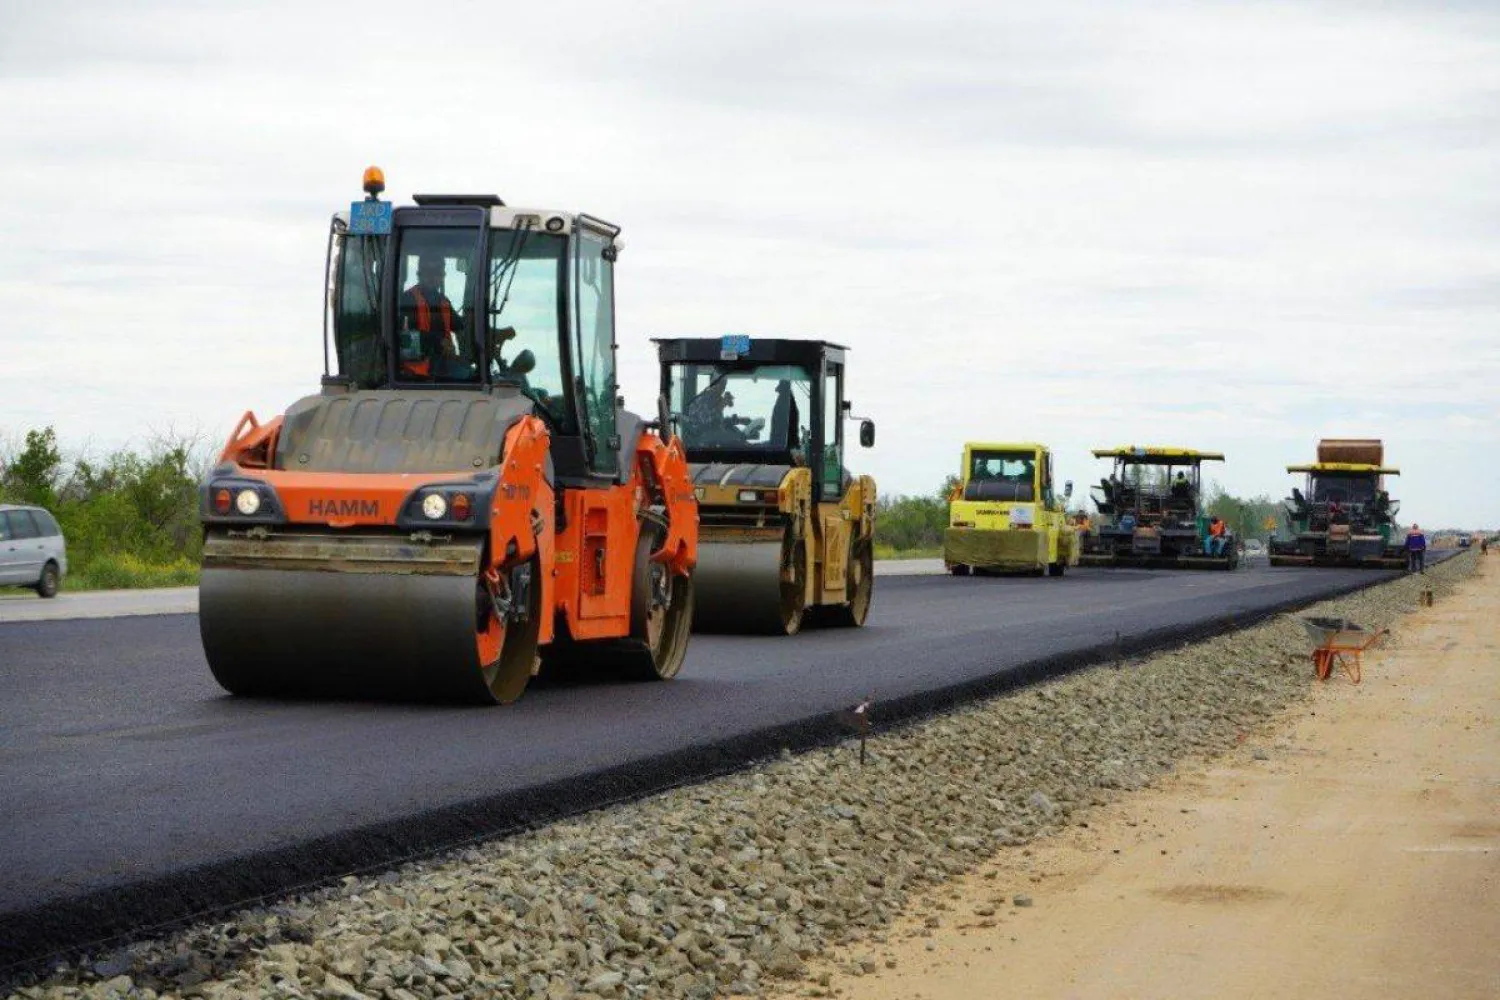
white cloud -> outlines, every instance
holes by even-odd
[[[273,412],[317,383],[324,227],[369,161],[384,165],[397,198],[416,190],[494,190],[515,201],[588,209],[625,225],[619,308],[626,394],[640,407],[655,393],[650,335],[741,333],[827,337],[853,346],[851,396],[880,421],[880,448],[859,458],[888,491],[927,491],[952,468],[964,437],[1037,437],[1057,445],[1063,475],[1098,478],[1087,448],[1133,440],[1224,449],[1223,481],[1236,492],[1281,494],[1321,433],[1385,437],[1403,476],[1403,511],[1430,523],[1500,522],[1494,464],[1473,457],[1495,450],[1500,196],[1500,20],[1485,6],[1302,4],[833,4],[261,5],[241,12],[189,4],[0,4],[0,186],[10,195],[0,253],[0,431],[52,421],[67,440],[127,441],[139,426],[204,426],[217,439],[245,406]]]

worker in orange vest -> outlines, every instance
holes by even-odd
[[[1220,517],[1213,516],[1208,529],[1208,555],[1213,556],[1219,556],[1223,554],[1226,543],[1226,525]]]
[[[419,259],[416,283],[406,290],[400,298],[400,319],[403,334],[416,333],[409,347],[407,336],[401,337],[400,373],[403,377],[424,379],[431,378],[433,362],[440,358],[452,358],[456,353],[454,334],[462,332],[462,318],[454,309],[442,288],[446,267],[444,257],[434,254],[423,254]]]

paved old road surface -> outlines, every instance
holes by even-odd
[[[203,660],[194,614],[0,624],[0,924],[36,907],[323,837],[709,744],[845,708],[869,695],[882,702],[978,681],[1047,657],[1145,633],[1223,619],[1384,579],[1385,573],[1256,568],[1233,573],[1079,570],[1062,579],[957,579],[938,576],[888,576],[881,581],[866,629],[813,631],[791,639],[695,636],[681,677],[668,684],[540,685],[510,708],[489,710],[396,705],[279,703],[230,699],[215,686]]]
[[[0,591],[0,624],[18,621],[38,621],[188,613],[197,611],[197,587],[190,587],[74,592],[65,591],[50,599],[42,599],[27,591],[18,590]]]
[[[185,587],[126,590],[64,592],[47,601],[20,589],[0,590],[0,626],[7,622],[122,617],[192,613],[199,607],[197,586]],[[941,559],[886,560],[876,565],[880,576],[938,575],[944,571]]]

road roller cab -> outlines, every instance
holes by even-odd
[[[1077,531],[1067,523],[1065,506],[1073,486],[1069,482],[1060,496],[1055,492],[1050,449],[1042,444],[970,442],[964,447],[961,478],[949,503],[949,525],[944,534],[944,561],[949,573],[964,576],[974,573],[1023,573],[1060,576],[1078,561]]]
[[[200,622],[208,663],[222,686],[235,693],[366,695],[489,702],[513,700],[540,666],[578,650],[630,673],[669,678],[681,664],[690,623],[697,509],[680,440],[621,408],[616,392],[613,271],[620,249],[619,228],[586,215],[507,207],[497,196],[416,196],[411,207],[377,200],[384,180],[373,170],[366,176],[367,199],[334,216],[328,236],[323,388],[264,424],[245,414],[202,488],[204,548]]]
[[[706,631],[796,633],[810,616],[835,624],[862,625],[868,612],[873,586],[873,536],[876,490],[874,479],[848,472],[845,423],[854,419],[844,391],[846,348],[825,341],[724,337],[657,340],[661,370],[661,388],[685,445],[700,516],[695,628]],[[859,421],[860,445],[872,447],[876,431],[870,420]]]

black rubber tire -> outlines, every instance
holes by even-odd
[[[1066,562],[1060,561],[1050,564],[1047,568],[1047,575],[1053,577],[1064,577],[1067,567]]]
[[[866,621],[872,600],[874,585],[874,569],[873,546],[868,542],[855,542],[849,559],[848,588],[846,592],[850,599],[849,603],[832,609],[831,624],[843,627],[862,627]]]
[[[653,526],[642,528],[636,548],[631,597],[631,630],[627,652],[621,665],[626,675],[643,680],[669,680],[679,672],[684,659],[692,624],[694,593],[692,576],[673,575],[667,583],[670,593],[667,609],[659,612],[661,619],[653,621],[652,589],[654,573],[670,573],[666,566],[651,563],[650,557],[661,542],[662,530]]]
[[[542,612],[540,603],[541,575],[539,558],[534,556],[531,561],[532,585],[525,623],[510,622],[506,628],[499,660],[492,666],[480,670],[490,698],[494,704],[510,704],[520,697],[539,668],[539,637]],[[473,701],[479,704],[490,703],[476,691]]]
[[[972,573],[972,567],[965,564],[952,564],[949,568],[949,572],[954,576],[959,577],[970,576]]]
[[[55,562],[48,561],[43,568],[40,578],[34,589],[39,596],[47,599],[54,598],[59,591],[61,579],[59,567]]]
[[[798,634],[806,623],[811,609],[805,602],[806,542],[800,539],[793,542],[786,543],[790,549],[790,557],[794,570],[793,582],[781,582],[780,604],[778,611],[782,634],[789,636]]]

